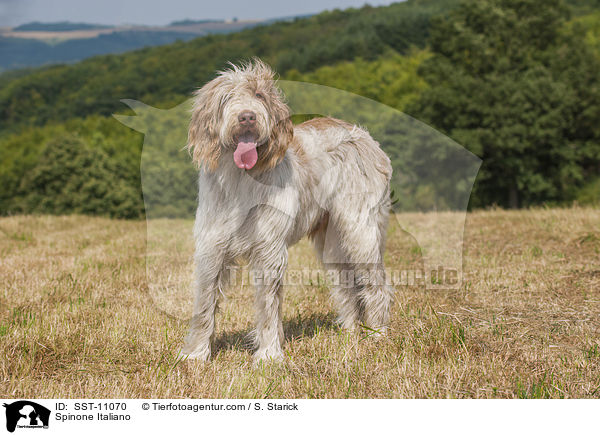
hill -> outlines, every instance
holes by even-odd
[[[85,23],[75,23],[67,21],[48,23],[37,22],[26,23],[12,28],[12,31],[48,31],[52,32],[61,31],[90,30],[111,28],[113,26]]]
[[[234,32],[261,24],[261,21],[251,20],[230,22],[222,20],[188,20],[172,23],[167,26],[106,26],[93,24],[64,22],[54,23],[29,23],[13,28],[0,30],[0,71],[28,67],[60,63],[70,63],[101,54],[117,54],[141,48],[167,44],[177,41],[186,41],[204,35]]]
[[[109,53],[117,54],[148,46],[168,44],[178,40],[189,40],[198,36],[194,34],[178,32],[128,31],[121,31],[102,34],[95,37],[85,38],[78,37],[64,40],[55,44],[50,44],[46,41],[28,38],[0,37],[0,67],[7,70],[18,68],[31,67],[50,64],[75,62],[88,57]],[[59,36],[53,34],[44,36],[51,41]]]
[[[75,133],[77,140],[65,139],[64,143],[76,147],[83,142],[90,157],[99,149],[104,158],[116,162],[112,167],[117,178],[128,180],[122,197],[132,198],[131,190],[138,192],[135,200],[118,205],[100,207],[96,212],[121,217],[138,217],[143,215],[139,165],[142,137],[107,117],[123,109],[121,98],[135,99],[160,107],[171,107],[186,100],[194,88],[209,79],[228,62],[258,56],[268,62],[282,75],[302,74],[342,61],[353,61],[357,56],[371,62],[384,55],[396,53],[408,53],[412,47],[425,47],[429,18],[451,7],[457,1],[415,0],[380,8],[365,7],[361,9],[336,10],[305,18],[259,26],[232,34],[214,35],[160,47],[149,48],[120,55],[98,56],[73,65],[52,66],[0,79],[0,181],[5,187],[0,193],[0,212],[7,213],[31,211],[35,201],[27,191],[27,175],[44,159],[41,154],[51,144]],[[54,213],[74,211],[79,206],[54,200],[63,208],[53,208]],[[193,205],[195,194],[190,189],[185,196],[185,205],[178,213],[185,212]],[[106,180],[103,189],[109,189],[110,180]],[[417,61],[411,67],[413,77]],[[173,169],[174,173],[188,171]]]
[[[353,91],[424,120],[484,159],[470,202],[475,207],[571,203],[575,200],[593,204],[600,200],[600,133],[597,121],[600,112],[598,76],[600,16],[594,1],[575,0],[577,9],[570,9],[558,0],[543,3],[543,8],[533,0],[466,0],[411,0],[384,7],[329,11],[305,18],[258,26],[235,33],[213,35],[116,55],[99,56],[73,64],[10,72],[0,76],[0,210],[0,214],[39,212],[64,213],[81,212],[133,218],[145,215],[140,185],[141,135],[116,122],[110,115],[126,111],[120,99],[138,100],[155,107],[170,108],[184,102],[197,87],[214,77],[215,71],[235,62],[258,56],[273,66],[284,79],[313,82]],[[444,185],[445,192],[468,189],[468,185],[433,170],[457,165],[447,153],[440,153],[435,141],[427,141],[421,149],[404,145],[423,143],[424,138],[410,134],[391,119],[374,119],[370,131],[384,134],[383,147],[392,159],[396,176],[393,185],[400,206],[431,208],[440,192],[431,187]],[[191,174],[188,160],[163,162],[158,154],[152,158],[177,183],[161,184],[155,179],[152,188],[177,202],[178,207],[163,207],[162,216],[183,216],[193,209],[197,194],[180,182]],[[44,189],[46,177],[66,176],[58,191]],[[167,122],[161,132],[167,144],[176,145]],[[82,167],[76,171],[65,156],[75,154]],[[88,196],[70,194],[85,184]],[[373,117],[352,105],[355,114]],[[67,193],[79,202],[64,201]],[[94,180],[94,186],[85,183],[85,176]],[[337,111],[336,100],[326,102]],[[412,183],[411,190],[404,190],[403,183]],[[70,168],[61,170],[59,161]]]
[[[281,75],[293,69],[302,72],[312,71],[321,66],[359,57],[372,61],[387,52],[407,53],[411,46],[424,47],[428,36],[428,22],[430,17],[452,8],[459,0],[414,0],[379,8],[366,7],[359,9],[337,10],[290,22],[278,22],[226,35],[214,35],[164,46],[143,49],[118,56],[110,55],[91,58],[74,65],[50,67],[13,80],[0,91],[0,131],[14,129],[22,123],[42,125],[48,122],[97,114],[108,116],[121,108],[120,99],[127,98],[141,100],[149,104],[165,104],[182,101],[193,89],[213,76],[215,71],[224,67],[229,61],[257,56],[271,64]]]

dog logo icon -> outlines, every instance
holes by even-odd
[[[10,404],[2,404],[6,409],[6,427],[9,432],[14,432],[16,428],[48,428],[51,411],[43,406],[31,401],[21,400],[23,401],[17,401]]]

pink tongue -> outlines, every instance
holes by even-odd
[[[256,150],[257,144],[256,142],[239,142],[233,156],[234,157],[234,161],[238,168],[248,170],[252,168],[256,163],[258,159],[257,148]]]

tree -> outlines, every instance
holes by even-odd
[[[499,205],[513,207],[566,200],[574,197],[575,191],[598,165],[600,150],[598,143],[600,132],[597,121],[599,96],[598,60],[584,43],[582,34],[576,30],[566,31],[564,24],[569,16],[568,9],[558,0],[468,0],[446,17],[437,19],[432,23],[430,44],[434,55],[419,70],[430,86],[416,103],[408,107],[408,112],[445,133],[482,158],[483,162],[471,201],[471,206]]]
[[[19,197],[15,202],[15,211],[30,213],[68,214],[75,213],[125,218],[137,218],[143,216],[143,204],[139,188],[124,180],[117,163],[99,148],[92,148],[75,136],[65,135],[47,143],[36,166],[22,178]]]

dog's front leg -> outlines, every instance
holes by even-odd
[[[263,259],[253,262],[253,271],[256,290],[256,312],[257,320],[256,339],[258,348],[254,357],[256,363],[262,360],[281,360],[283,356],[283,349],[284,335],[281,312],[281,305],[283,293],[282,282],[287,265],[287,249],[286,249],[268,259]]]
[[[191,359],[208,360],[211,354],[210,346],[214,335],[215,325],[215,314],[220,294],[226,285],[229,277],[229,272],[226,268],[221,257],[216,255],[196,255],[196,268],[194,288],[195,294],[195,300],[193,314],[190,324],[190,329],[181,353]]]

